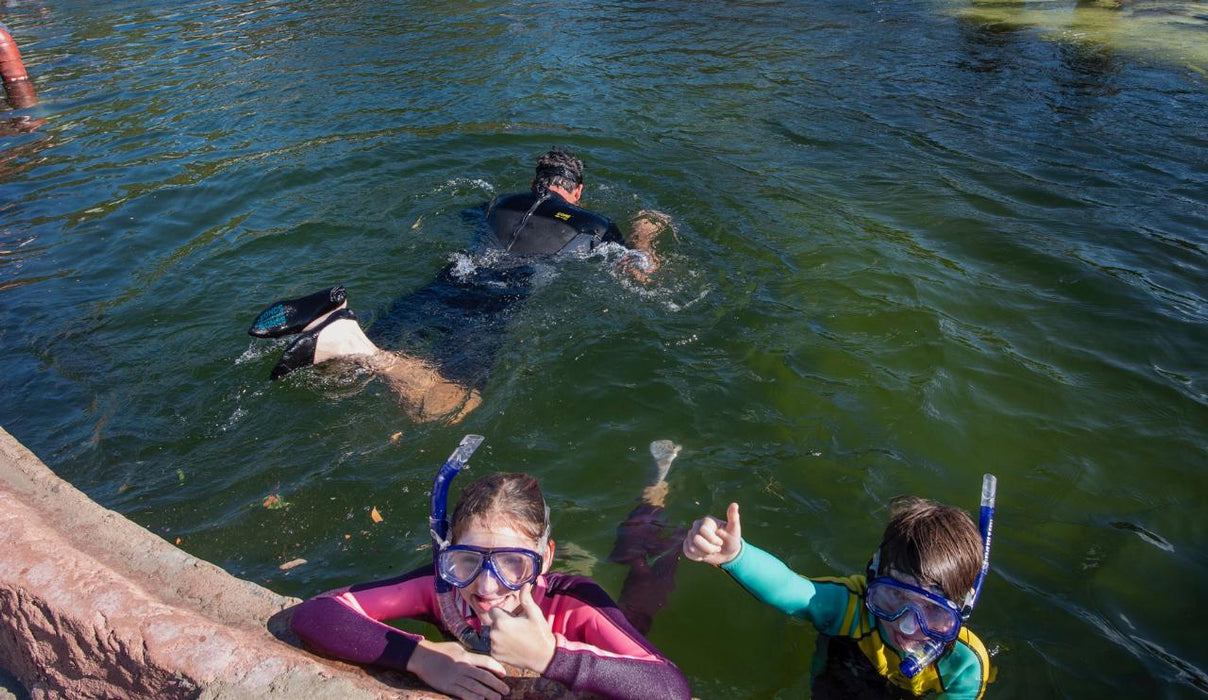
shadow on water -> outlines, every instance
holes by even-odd
[[[0,700],[30,700],[30,696],[28,692],[18,680],[2,667],[0,667]]]

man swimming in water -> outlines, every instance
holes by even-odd
[[[480,404],[487,371],[504,340],[504,331],[519,302],[530,294],[537,271],[552,261],[586,255],[609,242],[629,248],[617,267],[644,284],[661,265],[652,244],[671,221],[664,213],[639,211],[627,243],[611,220],[578,206],[583,192],[583,163],[569,152],[554,149],[539,157],[530,192],[501,196],[482,206],[485,260],[473,266],[451,261],[430,284],[398,300],[364,332],[347,304],[346,290],[336,287],[304,297],[274,303],[259,315],[248,332],[253,336],[270,338],[299,333],[271,372],[273,380],[304,366],[339,358],[354,359],[386,379],[414,420],[425,421],[446,417],[456,422]],[[410,352],[390,352],[382,347],[407,347]]]

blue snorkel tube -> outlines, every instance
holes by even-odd
[[[480,653],[490,653],[489,628],[484,628],[481,634],[467,623],[459,608],[459,597],[453,586],[443,580],[435,569],[439,553],[449,545],[450,524],[447,512],[448,492],[452,481],[462,469],[467,467],[469,459],[485,438],[479,435],[467,434],[437,473],[432,486],[429,523],[433,544],[434,580],[439,612],[444,627],[468,649]]]
[[[991,474],[985,474],[983,478],[981,503],[979,517],[979,528],[983,543],[982,564],[973,588],[965,602],[962,612],[963,619],[967,619],[980,596],[983,585],[989,569],[994,514],[996,495],[996,477]]]
[[[996,494],[996,476],[987,473],[983,477],[979,518],[979,530],[983,543],[982,562],[973,586],[967,594],[961,610],[962,624],[970,615],[980,595],[989,568]],[[936,660],[944,651],[947,644],[933,639],[929,639],[922,643],[922,648],[918,653],[904,656],[899,669],[906,678],[913,679],[925,668]]]

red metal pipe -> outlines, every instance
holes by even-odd
[[[4,89],[10,105],[15,109],[20,109],[34,105],[37,100],[34,88],[28,76],[17,46],[6,27],[0,24],[0,75],[3,79]]]

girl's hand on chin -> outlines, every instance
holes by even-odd
[[[470,652],[456,642],[432,642],[424,640],[414,650],[406,668],[434,689],[463,700],[499,700],[509,692],[509,687],[501,678],[507,673],[500,663],[490,656]]]
[[[513,614],[499,608],[493,608],[487,612],[490,619],[491,656],[498,661],[542,674],[552,659],[556,646],[556,640],[543,613],[531,596],[532,585],[528,584],[520,592],[520,608]]]

